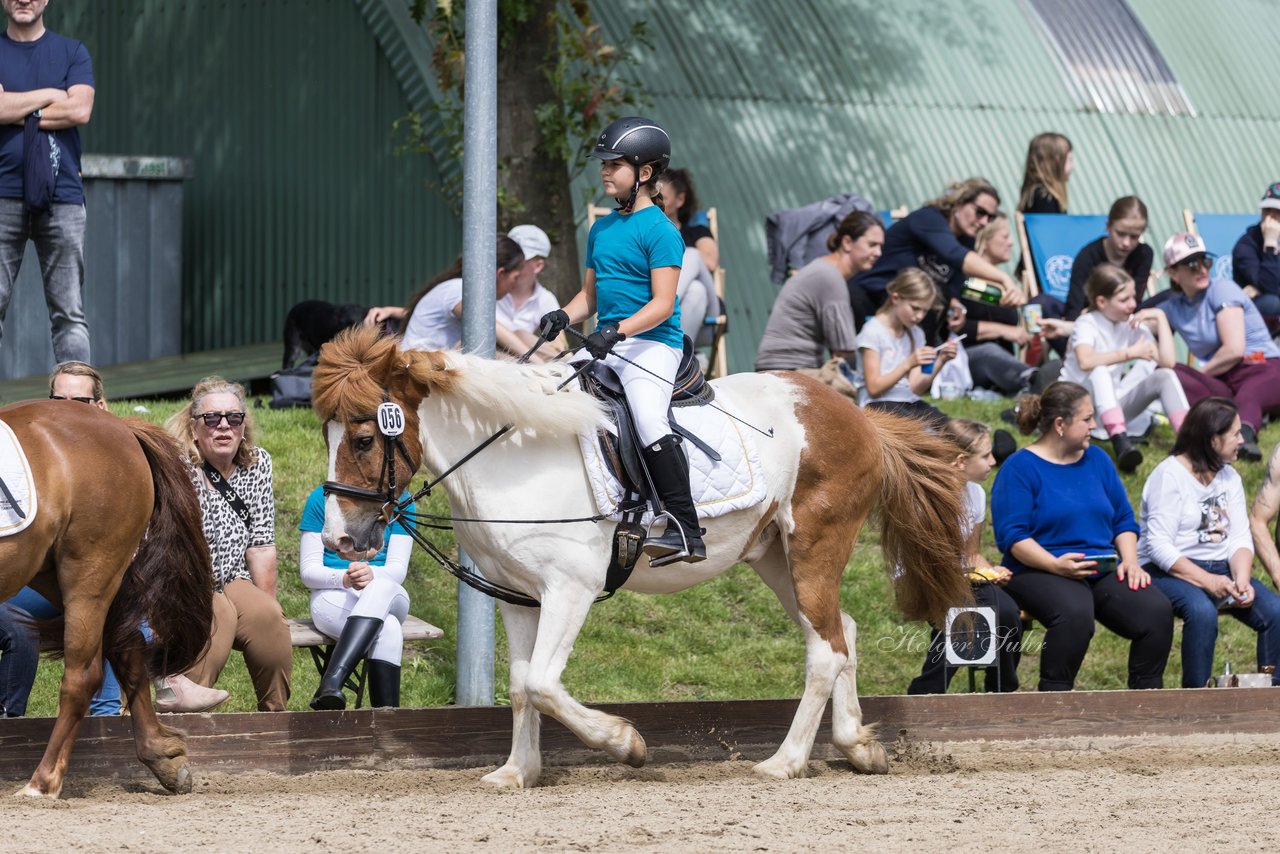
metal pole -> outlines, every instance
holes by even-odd
[[[497,210],[497,0],[468,0],[466,7],[463,196],[463,345],[465,351],[492,358],[495,353],[495,301]],[[492,705],[494,698],[494,605],[488,596],[458,583],[458,619],[456,704],[465,706]],[[464,565],[473,565],[465,554],[459,554]]]

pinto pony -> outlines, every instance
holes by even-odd
[[[56,720],[45,752],[23,794],[54,799],[60,794],[76,732],[103,677],[103,654],[114,668],[128,703],[138,757],[170,792],[189,792],[192,786],[183,735],[159,723],[151,699],[148,676],[183,671],[195,663],[209,639],[212,614],[212,572],[197,499],[175,443],[160,427],[133,419],[121,419],[90,406],[58,401],[27,401],[0,408],[0,417],[17,435],[30,464],[38,500],[37,514],[27,529],[0,539],[0,602],[28,584],[63,609],[61,648],[65,661]],[[150,644],[140,631],[145,620],[152,635]],[[47,639],[53,626],[44,625],[41,632]]]
[[[774,428],[773,438],[757,438],[767,486],[767,497],[757,506],[706,520],[707,560],[653,568],[643,556],[624,589],[645,593],[675,592],[720,574],[741,561],[751,564],[805,634],[806,686],[789,732],[777,753],[754,769],[766,778],[803,777],[824,707],[833,700],[833,742],[858,771],[887,773],[887,754],[863,720],[856,689],[856,626],[840,607],[840,581],[860,530],[879,499],[882,548],[895,576],[898,605],[909,619],[937,619],[970,595],[961,573],[960,498],[963,483],[948,461],[955,450],[913,420],[860,410],[839,394],[806,377],[784,374],[735,374],[715,381],[717,403],[754,425]],[[372,491],[382,487],[386,446],[372,416],[384,399],[400,403],[405,412],[404,453],[393,452],[396,484],[406,484],[419,465],[442,473],[504,425],[515,428],[443,481],[455,516],[468,519],[581,518],[597,513],[577,437],[598,430],[606,420],[593,398],[574,387],[554,391],[570,369],[564,365],[524,366],[455,353],[407,351],[367,327],[348,331],[324,346],[313,376],[313,405],[325,425],[330,480],[344,487],[327,496],[323,539],[330,548],[352,557],[378,549],[386,522],[381,501],[356,498],[347,487]],[[528,525],[455,522],[456,538],[489,580],[539,600],[541,608],[499,603],[509,641],[513,744],[508,762],[483,779],[496,787],[532,787],[540,776],[540,714],[555,717],[586,743],[635,768],[646,761],[645,742],[629,721],[581,705],[561,684],[561,674],[594,599],[603,589],[614,527],[610,522]]]

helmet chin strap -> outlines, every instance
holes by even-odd
[[[641,185],[638,175],[637,169],[637,177],[627,201],[619,204],[618,211],[622,213],[630,213],[633,209],[638,196],[638,191]]]

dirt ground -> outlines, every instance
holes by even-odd
[[[801,851],[830,846],[871,850],[980,851],[1038,850],[1067,851],[1275,850],[1277,832],[1274,805],[1280,786],[1280,738],[1243,736],[1160,740],[1106,739],[1004,744],[896,745],[890,752],[893,767],[887,777],[856,776],[844,762],[813,761],[808,779],[779,783],[754,779],[749,762],[741,760],[672,764],[655,761],[637,772],[620,766],[548,767],[538,788],[519,792],[493,792],[478,782],[487,769],[461,770],[325,772],[303,776],[199,774],[193,795],[169,797],[151,782],[69,779],[61,801],[45,803],[0,796],[0,851],[424,851],[535,850],[558,851]],[[0,781],[11,792],[23,781]]]

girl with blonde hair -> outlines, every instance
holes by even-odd
[[[867,321],[857,338],[858,355],[859,405],[875,407],[939,424],[946,422],[946,415],[920,398],[931,386],[934,371],[956,356],[958,344],[955,338],[937,348],[926,345],[920,322],[937,303],[937,291],[932,279],[918,268],[906,268],[887,286],[887,298],[875,315]]]

